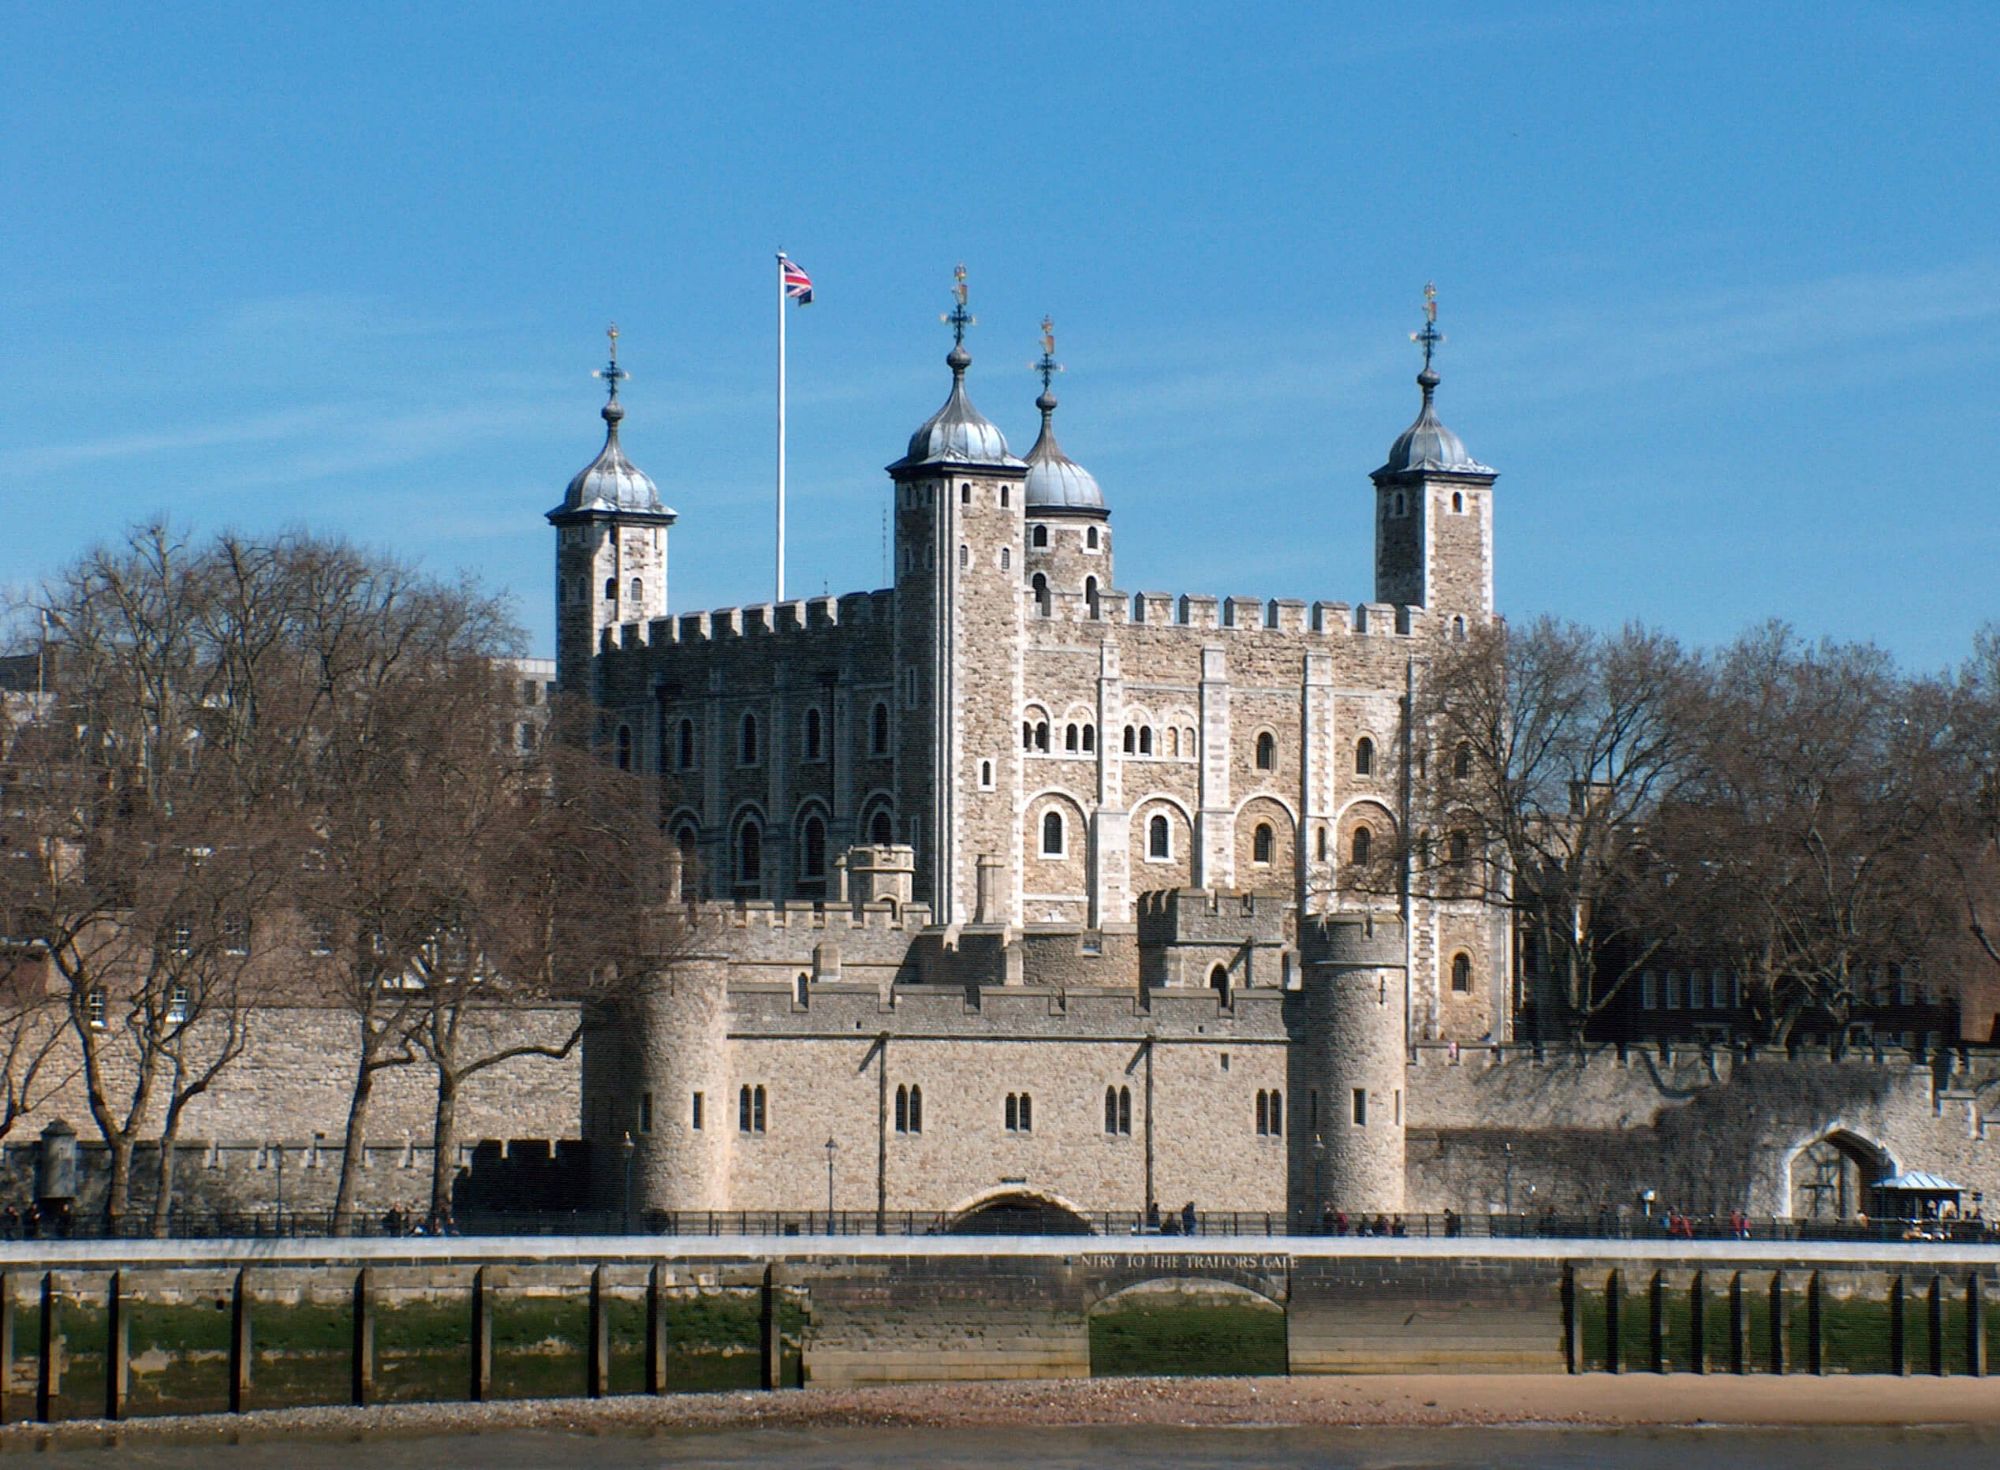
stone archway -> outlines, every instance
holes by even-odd
[[[1849,1219],[1868,1212],[1871,1184],[1896,1172],[1894,1160],[1882,1147],[1846,1128],[1834,1127],[1795,1150],[1788,1160],[1786,1210],[1794,1219],[1830,1221]]]
[[[1152,1277],[1128,1283],[1088,1304],[1092,1376],[1260,1376],[1285,1374],[1289,1366],[1286,1305],[1268,1283],[1230,1272],[1225,1276]]]
[[[1051,1193],[1012,1186],[986,1192],[948,1212],[944,1233],[958,1235],[1088,1235],[1096,1232],[1086,1214],[1076,1204]]]

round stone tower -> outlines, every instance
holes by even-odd
[[[634,1003],[625,1040],[632,1063],[628,1105],[633,1113],[632,1209],[710,1210],[727,1204],[731,1143],[738,1126],[738,1098],[730,1087],[726,966],[716,961],[687,960],[659,979],[656,987]],[[616,1156],[624,1146],[621,1138],[604,1143]],[[753,1098],[753,1124],[761,1121]]]
[[[1394,919],[1367,915],[1335,915],[1302,924],[1303,964],[1300,1027],[1292,1048],[1291,1193],[1295,1218],[1309,1227],[1331,1212],[1344,1211],[1351,1219],[1402,1210],[1405,1190],[1406,945],[1404,924]]]

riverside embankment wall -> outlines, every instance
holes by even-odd
[[[378,1291],[433,1301],[466,1297],[474,1267],[487,1266],[495,1289],[580,1294],[597,1266],[615,1291],[638,1293],[652,1265],[673,1289],[747,1288],[775,1266],[775,1281],[804,1306],[804,1380],[817,1385],[1088,1376],[1090,1317],[1133,1292],[1175,1287],[1259,1296],[1287,1311],[1289,1371],[1295,1374],[1414,1372],[1564,1372],[1566,1367],[1564,1277],[1597,1292],[1614,1269],[1636,1286],[1656,1274],[1679,1291],[1700,1271],[1718,1292],[1736,1272],[1759,1291],[1779,1272],[1801,1285],[1816,1276],[1829,1296],[1879,1294],[1888,1280],[1942,1278],[1959,1294],[1973,1277],[1989,1297],[2000,1291],[2000,1246],[1852,1245],[1788,1242],[1288,1240],[1209,1238],[1196,1249],[1162,1249],[1157,1242],[1089,1237],[917,1241],[831,1238],[599,1239],[506,1238],[481,1241],[0,1242],[0,1267],[21,1307],[49,1271],[72,1293],[101,1292],[114,1268],[140,1299],[211,1292],[241,1268],[252,1292],[273,1300],[339,1301],[366,1265]]]

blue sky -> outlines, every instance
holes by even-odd
[[[774,249],[784,246],[816,276],[819,301],[791,318],[792,593],[883,585],[884,466],[943,395],[950,268],[970,269],[974,399],[1022,452],[1033,439],[1037,322],[1057,320],[1063,445],[1101,479],[1114,510],[1123,588],[1359,600],[1371,595],[1368,474],[1412,415],[1421,286],[1439,284],[1443,417],[1500,471],[1498,596],[1506,613],[1654,623],[1702,643],[1779,615],[1813,635],[1875,639],[1915,667],[1956,662],[1976,625],[2000,617],[2000,497],[1991,442],[2000,423],[2000,92],[1991,78],[2000,7],[1906,4],[704,6],[0,6],[0,584],[23,585],[137,518],[163,512],[190,528],[311,526],[508,588],[538,650],[550,646],[548,509],[597,447],[604,323],[621,324],[630,451],[676,509],[670,598],[682,610],[770,597]]]

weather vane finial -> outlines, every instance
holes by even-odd
[[[1054,361],[1055,343],[1052,317],[1045,315],[1042,324],[1042,354],[1038,362],[1033,365],[1041,378],[1044,396],[1050,392],[1052,377],[1064,371],[1063,365]]]
[[[593,375],[607,382],[610,400],[616,402],[620,382],[629,377],[629,373],[619,367],[617,357],[619,330],[614,321],[606,328],[609,341],[609,363],[605,368],[594,371]]]
[[[1425,326],[1421,331],[1410,333],[1411,341],[1421,344],[1424,352],[1424,371],[1431,371],[1434,348],[1447,340],[1436,329],[1437,306],[1435,284],[1427,282],[1424,291],[1424,302]]]
[[[968,291],[966,283],[966,269],[962,263],[955,267],[953,295],[955,300],[954,309],[949,313],[941,315],[940,320],[953,327],[955,347],[962,347],[965,331],[968,327],[977,325],[977,319],[967,313]]]

